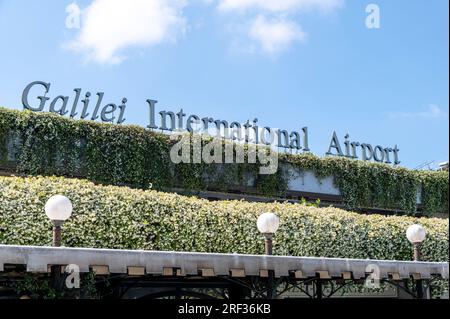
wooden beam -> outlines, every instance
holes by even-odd
[[[352,273],[348,271],[344,272],[342,272],[342,277],[344,280],[348,280],[352,279]]]
[[[90,267],[92,271],[93,271],[95,275],[108,275],[110,274],[109,270],[109,266],[105,265],[91,265]]]
[[[215,275],[214,269],[212,268],[201,268],[200,270],[199,268],[202,277],[214,277]]]
[[[177,268],[176,271],[176,276],[185,276],[185,274],[182,270],[181,268]]]
[[[396,281],[400,281],[401,279],[400,275],[398,274],[400,273],[394,272],[392,273],[388,273],[391,275],[392,279]]]
[[[265,269],[260,269],[259,273],[260,277],[266,278],[269,277],[269,270]]]
[[[322,279],[331,279],[331,276],[330,276],[328,271],[315,271],[319,274],[319,278]]]
[[[231,275],[233,277],[245,277],[245,270],[243,269],[239,269],[233,268],[235,269],[230,269]]]
[[[66,265],[60,265],[61,270],[60,271],[61,273],[65,273],[66,267]],[[47,265],[47,272],[50,273],[51,273],[51,267],[54,265]]]
[[[141,266],[128,266],[127,271],[128,271],[128,275],[133,276],[141,276],[145,275],[145,267]]]
[[[163,276],[173,276],[174,272],[172,267],[163,267]]]
[[[419,273],[411,273],[412,278],[415,280],[420,280],[421,278],[421,274]]]

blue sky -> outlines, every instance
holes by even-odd
[[[399,145],[401,165],[413,168],[425,162],[434,161],[433,168],[440,162],[448,160],[449,101],[448,46],[448,0],[393,0],[381,1],[341,0],[201,0],[193,1],[133,0],[124,2],[115,0],[51,1],[0,0],[0,105],[22,110],[21,92],[29,82],[37,80],[51,82],[50,98],[60,94],[72,96],[75,86],[91,92],[105,92],[105,101],[118,103],[127,96],[126,122],[146,126],[148,122],[148,110],[145,100],[149,98],[158,100],[157,109],[178,111],[181,106],[186,113],[240,122],[257,117],[260,124],[297,131],[308,125],[311,151],[321,157],[326,153],[334,129],[341,138],[348,132],[352,140],[386,146]],[[380,10],[380,28],[366,28],[366,6],[371,3],[376,4]],[[80,24],[78,29],[75,16],[80,9]]]

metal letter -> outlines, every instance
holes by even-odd
[[[336,155],[331,152],[332,147],[333,149],[334,147],[337,151],[339,156],[343,156],[343,155],[339,141],[335,131],[334,130],[333,135],[332,140],[331,140],[329,148],[327,153],[325,154],[328,155]]]
[[[166,130],[171,131],[175,129],[175,115],[173,112],[169,111],[161,111],[159,113],[161,117],[161,123],[162,123],[160,128],[163,130]],[[167,114],[170,118],[171,122],[171,128],[167,128],[166,123]]]
[[[297,149],[299,150],[301,149],[300,140],[300,135],[299,133],[294,131],[293,133],[292,131],[289,137],[290,137],[290,141],[289,148]]]
[[[192,124],[199,124],[200,118],[196,115],[190,115],[187,119],[186,127],[187,131],[191,133],[195,131],[196,133],[199,129],[197,126],[195,130],[192,128]]]
[[[91,119],[94,120],[98,118],[98,115],[97,115],[99,107],[100,107],[101,102],[103,98],[104,93],[103,92],[99,92],[95,95],[98,95],[98,100]]]
[[[378,162],[383,162],[385,157],[385,152],[383,148],[379,145],[377,145],[374,149],[373,156],[375,161]],[[378,155],[379,155],[377,151],[379,151],[381,155],[381,159]]]
[[[64,115],[68,113],[68,112],[66,109],[69,97],[68,96],[64,96],[60,95],[56,97],[55,97],[51,103],[50,106],[49,111],[55,113],[59,113],[57,114]],[[58,110],[55,109],[55,105],[56,103],[60,98],[63,102],[61,108]]]
[[[362,143],[364,144],[361,144],[362,152],[362,159],[366,161],[372,159],[373,155],[373,149],[371,145],[366,143]],[[370,153],[370,156],[367,156],[367,151],[366,151],[367,149]]]
[[[149,104],[150,112],[150,124],[146,127],[151,129],[155,129],[159,128],[155,125],[155,104],[158,102],[155,100],[148,99],[145,101]]]
[[[74,101],[72,107],[70,117],[73,118],[76,114],[77,116],[76,108],[80,96],[81,88],[77,88],[73,90],[76,92],[76,93]],[[82,116],[81,118],[83,118]]]
[[[117,123],[118,124],[124,123],[123,122],[127,119],[123,118],[123,117],[126,106],[125,104],[127,101],[126,97],[125,99],[124,97],[122,100],[122,105],[119,106],[120,112],[119,117]]]
[[[111,118],[106,117],[106,114],[109,114],[114,112],[117,108],[117,106],[113,103],[111,103],[104,106],[101,112],[101,120],[105,122],[114,122],[112,121],[116,118],[115,117],[113,114]],[[108,107],[111,107],[111,110],[108,110]]]
[[[292,141],[290,145],[289,142],[289,135],[287,131],[278,129],[277,131],[278,141],[277,147],[287,148],[291,147],[292,148],[296,148],[292,146]],[[297,132],[292,132],[291,135],[293,134]],[[297,146],[299,146],[299,143],[297,143]],[[297,139],[298,141],[298,136]],[[283,142],[284,140],[284,144]]]
[[[393,150],[394,154],[394,164],[396,165],[400,164],[401,161],[399,161],[398,156],[399,149],[398,148],[396,144]]]
[[[42,111],[45,105],[45,101],[46,101],[50,98],[46,97],[45,98],[45,94],[49,92],[50,84],[51,83],[47,83],[40,81],[34,81],[27,85],[24,90],[22,96],[22,103],[25,109],[27,109],[33,111]],[[35,108],[31,107],[28,102],[28,96],[30,89],[35,85],[40,85],[44,86],[45,90],[44,96],[39,96],[37,98],[41,101],[39,107]]]
[[[304,134],[304,139],[303,152],[308,152],[310,151],[309,147],[308,136],[308,127],[303,127],[302,130]]]

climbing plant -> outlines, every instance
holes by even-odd
[[[264,248],[262,235],[257,230],[256,221],[261,212],[273,211],[280,217],[280,226],[275,237],[274,250],[278,255],[337,257],[366,259],[412,260],[412,248],[405,234],[407,227],[414,223],[421,223],[427,231],[426,239],[421,246],[422,259],[429,261],[448,261],[448,219],[423,217],[367,215],[355,213],[332,207],[317,207],[317,203],[264,203],[240,201],[213,201],[152,190],[133,189],[125,186],[97,185],[87,180],[59,177],[0,177],[0,244],[35,245],[49,245],[52,238],[52,224],[43,211],[45,203],[51,195],[60,194],[69,197],[73,204],[73,215],[64,223],[63,242],[64,246],[127,249],[146,249],[155,250],[261,254]]]
[[[283,198],[287,195],[290,171],[306,172],[311,170],[319,179],[331,176],[342,195],[343,201],[347,208],[384,208],[412,214],[416,213],[417,193],[421,194],[423,212],[430,215],[434,213],[448,213],[448,194],[449,179],[448,172],[420,171],[338,157],[318,157],[311,154],[278,154],[279,167],[274,174],[264,175],[258,174],[262,162],[250,163],[226,163],[222,164],[198,162],[190,163],[173,163],[170,158],[170,150],[177,141],[168,135],[155,132],[137,126],[107,124],[66,118],[53,114],[11,110],[0,108],[0,169],[27,175],[54,175],[85,178],[102,184],[124,185],[136,188],[164,190],[176,187],[192,190],[212,190],[233,191],[237,189],[245,193],[255,193],[266,196]],[[243,148],[246,160],[252,150],[247,146],[235,144],[232,151],[236,153],[238,148]],[[225,147],[224,141],[221,147]]]

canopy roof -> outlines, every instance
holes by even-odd
[[[106,249],[82,248],[0,245],[0,271],[4,271],[5,264],[26,265],[26,272],[48,272],[49,265],[63,265],[74,264],[78,266],[81,272],[87,272],[92,269],[99,274],[119,273],[124,274],[182,275],[222,276],[242,277],[247,276],[267,276],[267,270],[274,270],[276,277],[293,276],[300,278],[306,278],[318,276],[322,278],[331,278],[356,279],[363,278],[374,269],[379,270],[380,279],[389,278],[399,279],[412,277],[426,279],[433,275],[438,275],[447,279],[449,274],[449,264],[445,262],[427,262],[383,260],[310,257],[277,256],[183,252]]]

